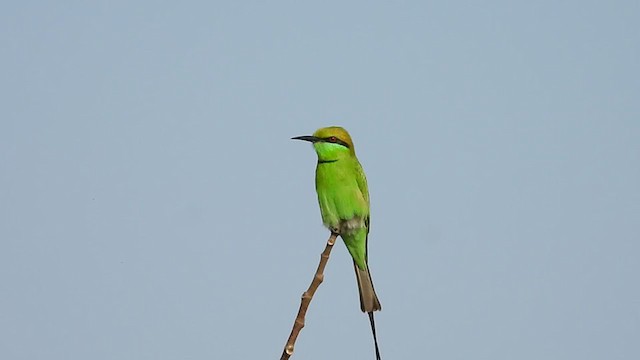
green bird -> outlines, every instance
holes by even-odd
[[[367,245],[370,226],[370,205],[368,188],[365,174],[356,156],[353,142],[348,132],[342,127],[333,126],[319,129],[311,136],[299,136],[291,139],[308,141],[312,143],[318,158],[315,183],[322,219],[325,226],[333,232],[339,234],[343,240],[353,260],[359,292],[361,311],[368,312],[374,339],[377,359],[380,359],[376,336],[373,312],[381,310],[381,305],[375,292],[368,266]]]

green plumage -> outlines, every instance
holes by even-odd
[[[293,138],[312,142],[318,157],[318,163],[316,169],[316,189],[323,222],[330,230],[340,235],[353,259],[359,290],[361,307],[362,311],[371,312],[380,310],[381,306],[375,293],[368,268],[367,246],[369,230],[369,194],[365,174],[356,156],[354,146],[350,136],[346,130],[340,127],[329,127],[319,129],[311,136],[304,136]]]
[[[360,164],[355,156],[345,156],[338,161],[332,162],[318,163],[316,170],[316,189],[323,222],[330,229],[338,230],[357,266],[363,270],[367,270],[367,261],[366,257],[369,214],[369,198],[365,177]],[[317,144],[316,148],[321,148],[326,144]]]

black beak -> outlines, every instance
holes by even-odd
[[[320,141],[321,139],[317,137],[313,136],[298,136],[296,137],[290,138],[296,140],[301,140],[308,141],[314,143]]]

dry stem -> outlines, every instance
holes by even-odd
[[[285,346],[280,360],[288,360],[293,353],[296,340],[301,330],[305,324],[305,316],[310,303],[316,290],[323,281],[323,272],[328,261],[332,248],[335,243],[338,234],[332,233],[328,240],[325,248],[322,254],[314,277],[308,289],[303,293],[299,310],[293,325],[293,328]]]

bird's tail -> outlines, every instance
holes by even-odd
[[[373,312],[381,310],[381,305],[376,295],[368,268],[363,270],[358,267],[354,260],[354,266],[359,289],[361,310],[368,313],[374,341],[376,357],[377,360],[381,360],[377,341],[377,337]]]
[[[368,269],[360,269],[354,261],[354,265],[359,291],[361,310],[368,313],[381,310],[381,305],[375,292],[373,284],[371,278],[370,273]]]
[[[376,359],[377,360],[381,360],[380,352],[378,346],[376,332],[374,317],[374,313],[372,312],[368,312],[370,322],[373,336],[374,340]]]

